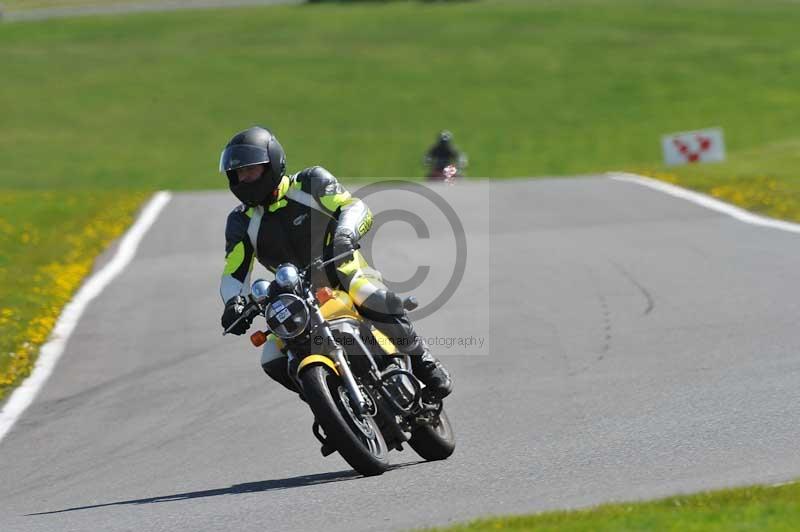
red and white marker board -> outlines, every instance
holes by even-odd
[[[725,160],[725,149],[722,129],[717,128],[670,134],[662,137],[662,143],[665,165],[678,165],[702,162],[721,162]]]

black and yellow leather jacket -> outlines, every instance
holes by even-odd
[[[329,254],[332,238],[337,229],[348,231],[357,242],[372,226],[372,214],[364,203],[347,192],[334,176],[323,168],[318,166],[309,168],[290,176],[284,176],[266,206],[248,207],[242,204],[229,214],[225,231],[226,255],[220,290],[223,303],[249,289],[249,278],[255,259],[272,272],[282,263],[290,262],[301,268],[307,266],[314,258]]]

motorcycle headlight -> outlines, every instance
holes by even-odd
[[[280,294],[277,298],[268,305],[265,312],[268,327],[274,334],[283,339],[290,339],[298,336],[304,332],[308,324],[310,316],[309,310],[305,302],[298,296],[291,294]]]
[[[262,303],[267,300],[269,292],[269,282],[262,279],[257,279],[252,285],[251,289],[251,293],[257,302]]]
[[[281,287],[285,289],[292,289],[299,283],[299,271],[293,264],[286,264],[278,267],[275,273],[275,282]]]

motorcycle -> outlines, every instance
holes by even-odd
[[[292,264],[283,264],[276,271],[274,281],[256,280],[253,284],[241,317],[222,334],[226,334],[242,319],[260,316],[266,318],[267,330],[253,333],[250,341],[257,348],[267,341],[267,333],[275,334],[280,348],[288,355],[288,371],[302,398],[309,405],[315,419],[311,430],[322,445],[323,457],[338,452],[356,471],[366,476],[380,475],[389,468],[388,450],[402,451],[405,442],[424,459],[430,461],[447,459],[455,449],[454,433],[441,399],[429,393],[411,371],[410,357],[398,351],[390,339],[361,317],[347,292],[324,286],[317,288],[312,279],[328,265],[352,256],[353,250],[324,261],[319,257],[303,270]],[[403,300],[405,310],[412,310],[419,305],[413,296]]]
[[[450,164],[442,168],[431,168],[431,169],[427,176],[427,180],[432,182],[441,181],[449,184],[453,184],[457,178],[463,177],[462,176],[461,172],[455,164]]]
[[[454,184],[457,179],[464,177],[464,170],[467,165],[467,159],[465,155],[460,154],[455,160],[437,160],[430,157],[426,157],[424,162],[428,169],[426,177],[429,182],[444,182],[450,184]]]

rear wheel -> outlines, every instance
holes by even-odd
[[[437,423],[430,425],[424,425],[417,428],[412,432],[412,436],[408,443],[421,458],[430,461],[442,460],[447,458],[454,452],[455,446],[455,439],[453,430],[448,418],[444,410],[439,413]]]
[[[315,365],[304,370],[301,375],[304,396],[328,440],[354,469],[365,476],[380,475],[388,468],[388,449],[384,439],[375,421],[372,416],[361,416],[350,406],[350,400],[345,387],[340,378],[325,366]]]

